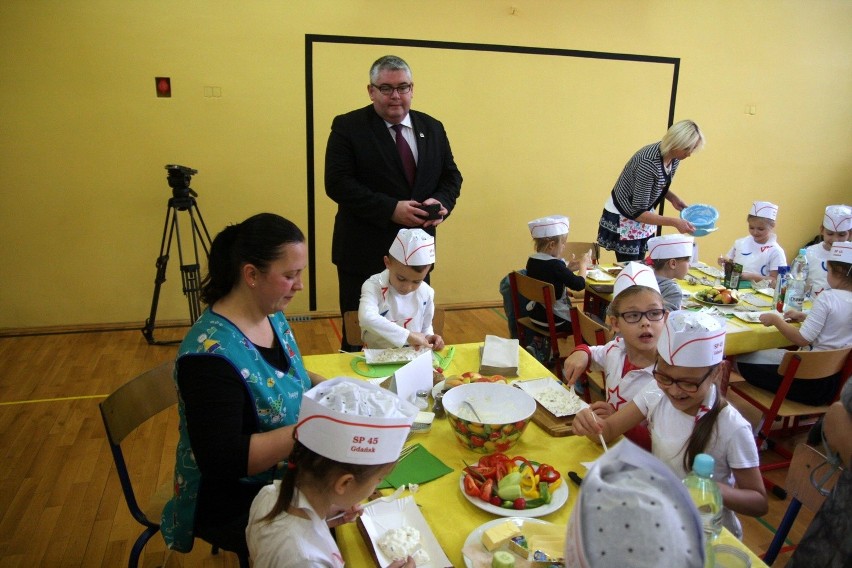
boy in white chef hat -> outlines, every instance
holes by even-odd
[[[533,239],[535,252],[529,256],[526,266],[527,276],[552,284],[554,288],[555,302],[553,308],[557,329],[565,330],[570,328],[571,290],[580,291],[585,289],[585,277],[591,261],[591,249],[578,260],[567,261],[563,258],[569,230],[569,218],[564,216],[556,215],[531,220],[527,225]],[[548,325],[544,305],[535,303],[530,310],[530,318],[537,324],[544,327]]]
[[[844,348],[852,343],[852,268],[852,242],[834,242],[826,262],[828,270],[827,279],[828,287],[817,296],[809,313],[793,310],[780,314],[773,310],[760,314],[760,321],[766,326],[775,326],[783,336],[802,350],[818,351]],[[775,393],[781,384],[783,377],[778,372],[778,366],[787,351],[782,349],[769,349],[738,356],[737,365],[740,373],[749,383]],[[838,391],[841,372],[821,379],[794,379],[786,395],[787,399],[813,406],[830,404]],[[788,322],[802,322],[800,328]]]
[[[434,289],[424,280],[435,263],[435,238],[420,229],[400,229],[384,259],[386,270],[369,278],[362,286],[358,315],[364,346],[371,348],[389,348],[407,345],[414,347],[430,347],[435,350],[443,349],[444,342],[441,336],[434,333],[432,320],[434,315]]]
[[[576,503],[569,520],[565,546],[565,566],[579,568],[617,567],[648,568],[663,566],[676,566],[682,568],[700,568],[704,566],[705,553],[702,520],[688,492],[681,482],[665,464],[626,439],[613,447],[593,464],[585,477]]]
[[[728,259],[743,266],[741,279],[756,282],[767,280],[773,285],[777,276],[779,266],[787,266],[785,251],[778,245],[775,230],[778,206],[769,202],[761,201],[754,201],[747,217],[749,236],[737,239],[728,253],[717,260],[722,266]]]
[[[809,269],[807,283],[813,295],[817,295],[828,286],[827,280],[828,268],[827,261],[829,260],[832,244],[849,241],[852,234],[852,207],[845,205],[830,205],[825,208],[823,220],[819,233],[823,242],[814,244],[806,248],[806,252]]]
[[[688,235],[670,234],[651,238],[648,243],[648,259],[653,268],[658,286],[664,300],[664,305],[667,310],[672,311],[680,309],[683,296],[683,291],[674,279],[684,279],[689,269],[694,250],[694,237]]]
[[[343,559],[328,527],[354,520],[360,513],[359,503],[371,495],[384,476],[392,472],[418,409],[389,391],[356,379],[340,377],[322,382],[304,394],[298,423],[295,430],[296,442],[282,481],[264,487],[253,501],[246,533],[250,553],[255,567],[343,566]],[[414,560],[409,558],[389,566],[414,568]]]
[[[653,454],[670,467],[678,478],[683,478],[690,470],[695,456],[700,453],[710,454],[715,460],[714,480],[719,483],[724,503],[723,525],[737,536],[742,535],[741,526],[734,512],[758,517],[768,510],[765,490],[759,469],[759,458],[750,424],[723,397],[719,385],[725,371],[723,364],[726,324],[724,319],[698,312],[677,311],[669,314],[658,342],[658,357],[653,372],[655,380],[619,411],[603,420],[597,420],[588,409],[578,413],[573,423],[574,432],[597,442],[601,436],[608,442],[646,419],[651,433]]]
[[[590,408],[598,418],[606,418],[627,404],[649,384],[654,382],[653,368],[657,355],[657,342],[663,329],[665,313],[664,301],[659,291],[655,274],[649,266],[636,262],[629,262],[617,276],[614,284],[613,299],[607,309],[607,324],[618,336],[604,345],[578,345],[565,361],[564,376],[568,385],[573,385],[577,379],[590,370],[604,372],[606,400],[593,402]],[[651,449],[650,435],[645,424],[641,423],[624,433],[628,438],[645,449]]]

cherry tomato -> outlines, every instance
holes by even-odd
[[[516,510],[522,510],[526,508],[526,500],[523,498],[518,498],[513,501],[513,508]]]

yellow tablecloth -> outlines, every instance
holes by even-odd
[[[727,320],[727,332],[725,350],[725,355],[729,356],[747,353],[765,349],[786,347],[792,345],[774,326],[766,327],[759,323],[749,323],[730,316]],[[589,286],[613,283],[609,281],[597,281],[587,278],[586,285],[587,304],[590,296],[597,300],[597,305],[608,305],[612,299],[612,294],[607,294],[596,291]],[[703,284],[691,285],[682,279],[676,281],[684,291],[693,293],[707,287]],[[689,273],[698,278],[707,276],[693,268]],[[767,311],[771,308],[749,307],[754,311]],[[741,290],[740,294],[749,292],[749,290]],[[760,298],[771,299],[761,295]],[[605,266],[601,268],[609,268]]]
[[[458,444],[446,419],[436,419],[430,432],[412,436],[410,443],[420,443],[447,465],[457,470],[434,481],[422,485],[416,495],[416,500],[432,531],[455,567],[465,566],[461,550],[468,535],[479,526],[496,518],[467,501],[459,488],[459,477],[465,461],[472,463],[481,457]],[[518,442],[508,453],[552,464],[562,473],[569,489],[569,500],[563,508],[541,518],[547,521],[566,526],[579,489],[567,479],[567,471],[576,471],[582,478],[587,471],[580,463],[592,461],[601,455],[602,448],[583,437],[551,437],[532,422]],[[368,546],[353,522],[336,529],[338,543],[348,565],[357,568],[374,565]],[[351,355],[343,354],[305,356],[305,367],[326,377],[347,376],[359,377],[350,368]],[[455,357],[444,373],[449,375],[478,370],[480,344],[455,345]],[[520,350],[519,378],[524,379],[552,376],[550,372],[524,350]],[[722,534],[722,541],[747,552],[751,557],[753,566],[763,565],[757,557],[728,532]]]

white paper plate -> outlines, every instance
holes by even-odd
[[[364,355],[367,364],[375,365],[404,363],[409,363],[424,352],[421,350],[416,350],[411,347],[403,347],[399,348],[377,349],[364,349]]]
[[[739,297],[741,301],[757,307],[771,307],[773,304],[772,300],[766,297],[762,294],[759,295],[754,293],[748,293],[744,294],[740,294]]]
[[[419,565],[418,568],[440,568],[451,567],[452,563],[447,557],[415,502],[412,495],[395,501],[378,503],[368,508],[360,518],[370,538],[370,544],[373,548],[379,561],[379,566],[386,566],[393,561],[385,556],[377,543],[388,530],[405,526],[410,526],[418,530],[421,536],[422,549],[429,555],[430,563]]]
[[[738,312],[736,311],[732,314],[737,318],[748,323],[760,323],[759,316],[763,313],[767,312]]]
[[[479,546],[483,551],[487,551],[482,543],[482,536],[486,530],[509,521],[515,523],[523,533],[524,526],[529,524],[550,525],[554,524],[538,519],[533,518],[511,517],[491,520],[479,526],[470,533],[464,543],[464,548]],[[473,568],[473,563],[466,555],[464,558],[466,568]]]
[[[587,272],[586,277],[599,282],[611,282],[615,280],[615,277],[614,277],[600,269],[593,269],[588,271]]]
[[[469,496],[464,490],[464,471],[459,478],[459,487],[462,494],[466,499],[477,507],[487,512],[503,517],[518,517],[531,518],[544,516],[558,510],[567,502],[569,494],[568,484],[564,479],[557,489],[553,492],[551,502],[536,508],[520,510],[505,508],[488,503],[477,497]]]
[[[716,267],[710,266],[704,263],[700,262],[692,265],[695,269],[709,276],[716,278],[724,278],[724,272]]]
[[[775,292],[773,288],[772,288],[766,287],[768,288],[759,288],[754,290],[754,291],[759,293],[771,297],[769,298],[774,298],[774,294]]]
[[[551,377],[544,377],[544,378],[520,381],[512,383],[529,394],[542,406],[555,416],[558,417],[570,416],[589,406],[586,402],[581,399],[573,390],[569,389],[562,383]],[[558,410],[554,405],[552,400],[545,395],[554,392],[560,396],[564,393],[565,399],[570,403],[574,403],[577,409],[573,412],[567,412],[562,410]]]

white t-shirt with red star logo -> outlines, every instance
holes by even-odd
[[[632,400],[649,383],[655,382],[652,372],[654,365],[643,368],[634,367],[627,359],[626,344],[620,336],[602,346],[589,346],[591,357],[591,371],[604,371],[607,393],[607,402],[617,410]]]

